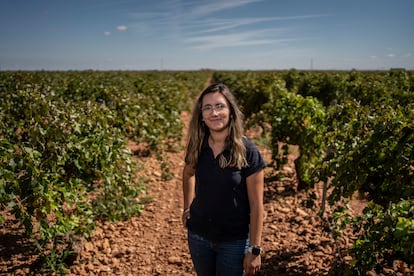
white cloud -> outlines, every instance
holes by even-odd
[[[231,47],[255,45],[264,45],[275,44],[295,40],[304,39],[291,37],[296,33],[292,27],[275,28],[275,21],[289,21],[308,20],[328,16],[330,16],[325,14],[314,14],[291,16],[249,17],[243,17],[227,18],[222,16],[221,11],[238,8],[248,5],[260,2],[265,0],[229,0],[225,1],[217,0],[212,0],[208,2],[189,1],[189,2],[172,0],[161,6],[156,5],[147,10],[132,11],[128,14],[134,22],[129,24],[129,28],[136,34],[149,39],[162,37],[166,40],[175,41],[186,44],[189,48],[203,50]],[[286,24],[277,24],[277,26],[286,26]],[[296,24],[294,28],[298,28]]]
[[[195,22],[193,25],[189,25],[191,29],[196,28],[197,33],[203,32],[206,33],[217,32],[235,28],[247,25],[249,25],[269,21],[274,20],[271,18],[241,18],[237,19],[208,19],[203,21],[199,21],[199,23]]]
[[[244,26],[257,24],[258,23],[262,23],[274,21],[291,20],[300,20],[314,18],[318,18],[325,15],[306,15],[302,16],[280,17],[273,17],[251,18],[241,18],[223,19],[213,18],[202,20],[197,21],[193,21],[189,24],[183,27],[190,29],[195,29],[198,33],[202,32],[206,33],[211,32],[215,32],[232,29]]]
[[[168,16],[171,16],[171,12],[163,12],[149,11],[147,12],[130,12],[129,15],[132,19],[133,18],[141,20],[153,20],[161,18],[164,18]]]
[[[391,53],[386,56],[392,58],[395,57],[395,54]]]
[[[111,32],[107,31],[105,31],[104,34],[106,36],[110,36],[111,34]]]
[[[122,32],[123,32],[127,30],[129,28],[125,25],[120,25],[115,28],[119,31]]]
[[[270,33],[273,30],[264,30],[260,31],[255,30],[251,31],[248,31],[229,34],[221,34],[191,37],[184,40],[188,43],[192,45],[191,48],[202,50],[206,50],[219,48],[243,46],[262,45],[280,43],[290,41],[290,39],[274,39]]]
[[[208,15],[212,13],[218,12],[223,10],[230,9],[246,5],[257,2],[264,1],[262,0],[230,0],[226,1],[212,1],[207,4],[198,6],[193,9],[192,8],[191,15],[194,17],[204,16]]]

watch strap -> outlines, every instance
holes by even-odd
[[[262,248],[259,246],[249,246],[248,248],[248,252],[253,254],[254,255],[258,256],[259,255],[262,253]]]

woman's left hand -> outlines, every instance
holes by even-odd
[[[244,259],[243,267],[246,274],[246,276],[250,276],[254,275],[259,272],[259,271],[261,267],[261,257],[259,254],[258,256],[254,255],[251,253],[247,253]]]
[[[183,211],[182,218],[182,222],[184,227],[186,227],[187,221],[190,217],[190,210],[191,209],[187,208]]]

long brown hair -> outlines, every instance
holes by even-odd
[[[229,134],[226,140],[226,146],[230,147],[230,155],[227,160],[221,153],[219,157],[219,164],[222,169],[230,165],[240,169],[247,166],[246,153],[246,149],[242,139],[244,134],[243,125],[243,115],[238,106],[235,98],[226,85],[218,83],[220,84],[212,84],[202,91],[194,105],[188,133],[185,160],[186,164],[193,168],[197,165],[203,142],[205,138],[209,133],[209,129],[202,120],[202,110],[201,112],[203,98],[206,94],[218,92],[224,96],[230,108],[229,129]]]

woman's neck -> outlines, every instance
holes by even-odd
[[[218,133],[210,133],[210,135],[208,141],[209,146],[213,152],[214,158],[216,158],[224,149],[227,136],[225,132],[220,132]]]
[[[226,141],[227,137],[229,133],[228,134],[228,129],[224,130],[226,131],[214,132],[210,132],[210,138],[209,136],[210,143],[217,145],[224,145]]]

